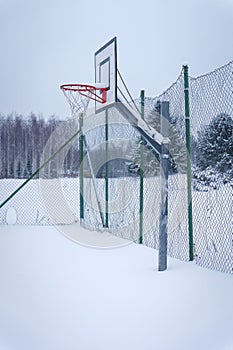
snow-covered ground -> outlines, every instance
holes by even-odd
[[[82,246],[68,239],[52,226],[29,226],[1,225],[0,233],[0,350],[120,350],[208,350],[233,350],[233,334],[232,330],[233,318],[233,276],[198,267],[195,263],[183,262],[170,258],[168,262],[168,270],[164,272],[157,272],[157,251],[133,243],[113,249],[95,249]],[[80,235],[90,234],[85,229],[76,226]],[[96,240],[104,239],[101,233],[92,233]]]
[[[193,226],[196,262],[201,265],[225,272],[232,273],[233,269],[232,228],[232,188],[228,185],[221,185],[218,190],[210,189],[206,191],[193,191]],[[37,225],[68,224],[75,222],[79,215],[79,183],[77,178],[62,178],[49,180],[32,180],[24,187],[8,202],[0,210],[0,225],[13,224],[13,223],[27,225],[33,224]],[[117,235],[123,237],[136,240],[139,236],[139,178],[111,178],[109,182],[109,191],[111,200],[109,202],[109,222],[111,229],[115,229]],[[169,198],[168,231],[169,255],[184,260],[188,260],[188,243],[187,206],[186,179],[185,175],[169,176]],[[146,178],[144,182],[144,242],[148,247],[158,247],[158,242],[160,202],[160,178]],[[85,206],[85,225],[94,229],[103,228],[91,179],[85,178],[84,184]],[[5,199],[22,184],[24,180],[14,179],[2,179],[0,183],[1,196]],[[105,209],[105,198],[102,198],[105,193],[105,183],[103,179],[96,179],[95,184],[98,190],[101,207]]]

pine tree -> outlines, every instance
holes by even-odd
[[[181,131],[177,127],[176,118],[171,118],[169,125],[169,141],[170,139],[169,148],[170,155],[169,164],[169,171],[171,175],[178,172],[186,172],[186,151],[185,144],[181,135]],[[144,167],[144,174],[150,176],[155,176],[159,173],[160,169],[160,163],[159,156],[150,146],[146,145],[143,149]],[[140,165],[140,145],[144,141],[139,137],[132,148],[130,155],[132,162],[129,168],[130,172],[138,174],[139,173]],[[145,117],[145,121],[157,131],[161,133],[161,117],[159,113],[154,108],[150,114]]]
[[[194,172],[194,183],[196,187],[198,187],[198,183],[209,186],[210,185],[217,188],[220,183],[228,183],[233,181],[233,121],[232,117],[224,113],[218,115],[207,125],[203,129],[198,135],[197,141],[196,160],[196,168]]]

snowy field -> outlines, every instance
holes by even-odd
[[[233,273],[232,222],[233,205],[232,200],[232,189],[228,184],[216,190],[202,191],[193,191],[193,217],[195,252],[196,262],[200,265],[225,272]],[[32,180],[14,197],[0,209],[0,224],[47,225],[54,223],[65,225],[74,223],[79,215],[79,183],[77,178],[62,178],[58,179],[40,181]],[[110,227],[116,231],[116,235],[130,239],[135,241],[139,236],[139,178],[134,178],[109,179],[109,189],[111,201],[109,203],[109,219]],[[169,246],[169,255],[184,260],[188,259],[187,195],[186,190],[186,178],[182,175],[169,177],[169,214],[168,218]],[[157,247],[158,241],[160,202],[160,187],[159,178],[146,178],[144,185],[144,233],[144,243],[151,247]],[[84,192],[86,201],[85,214],[85,225],[92,228],[102,227],[92,183],[90,179],[85,179],[85,188]],[[24,180],[10,179],[2,179],[0,183],[0,190],[2,198],[6,198],[22,184]],[[96,184],[101,195],[100,200],[105,192],[105,182],[101,179],[97,179]],[[105,208],[104,200],[100,205]],[[66,231],[70,231],[68,225]]]
[[[233,276],[198,267],[195,263],[183,262],[170,258],[168,262],[168,270],[162,273],[157,271],[157,254],[155,250],[133,243],[114,249],[95,249],[85,247],[71,241],[51,226],[28,226],[2,225],[0,237],[0,350],[94,350],[143,350],[208,350],[233,350],[233,334],[232,330],[233,318]],[[92,232],[93,238],[101,240],[105,239],[102,233]],[[89,235],[88,231],[77,226],[80,235]]]

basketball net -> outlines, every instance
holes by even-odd
[[[96,87],[91,85],[73,84],[69,84],[65,85],[61,85],[60,88],[62,89],[63,93],[69,104],[71,109],[72,117],[74,118],[79,116],[80,113],[84,117],[86,114],[86,112],[91,99],[97,102],[101,103],[105,103],[106,101],[106,88],[100,87]]]

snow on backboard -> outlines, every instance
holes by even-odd
[[[117,101],[117,38],[115,37],[112,39],[97,51],[95,53],[95,83],[98,84],[104,85],[107,89],[106,103],[103,105],[97,102],[96,105],[96,112],[104,107],[105,108],[111,104]]]

